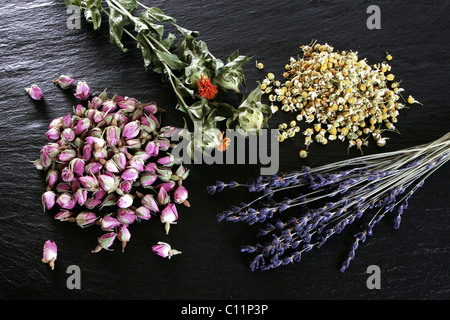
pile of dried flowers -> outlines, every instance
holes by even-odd
[[[359,59],[357,52],[348,51],[336,52],[331,45],[312,44],[302,46],[303,57],[298,59],[291,57],[283,74],[283,82],[276,79],[274,73],[268,73],[263,82],[261,88],[272,103],[271,107],[273,112],[277,112],[279,103],[283,111],[297,115],[290,123],[281,123],[278,128],[280,133],[279,138],[280,142],[293,137],[298,133],[303,133],[305,149],[300,152],[300,157],[306,157],[309,144],[315,142],[325,145],[330,141],[339,140],[343,141],[348,140],[349,148],[355,147],[362,152],[362,147],[368,145],[368,139],[371,135],[379,147],[386,145],[386,138],[382,135],[384,131],[396,131],[395,124],[398,120],[399,110],[403,109],[406,105],[400,101],[402,89],[392,73],[389,61],[393,58],[388,53],[386,61],[370,66],[365,59]],[[409,104],[419,103],[410,95],[405,102]],[[303,120],[309,126],[302,130],[298,124]]]
[[[272,114],[269,105],[261,103],[262,94],[259,86],[246,97],[240,92],[240,87],[246,87],[246,82],[242,67],[250,58],[239,54],[238,50],[232,53],[225,62],[215,57],[209,50],[206,43],[197,39],[199,33],[180,26],[174,18],[164,14],[162,10],[156,7],[148,7],[135,0],[100,0],[96,1],[78,0],[65,0],[67,6],[75,5],[84,11],[86,20],[93,25],[95,31],[101,26],[103,12],[108,18],[111,43],[118,46],[124,52],[129,50],[122,44],[122,37],[124,33],[136,42],[138,47],[141,51],[146,69],[161,74],[164,81],[168,81],[172,86],[178,101],[177,108],[188,115],[192,123],[200,123],[204,135],[198,146],[193,146],[201,150],[212,146],[217,147],[221,145],[218,136],[222,133],[221,126],[224,122],[228,128],[234,127],[244,135],[250,132],[257,132],[262,128],[267,126],[268,117]],[[166,33],[165,24],[174,29],[181,35],[182,39],[176,44],[176,35],[170,32]],[[239,100],[238,106],[228,102],[230,94]]]
[[[207,188],[210,195],[227,188],[246,187],[248,192],[263,193],[252,201],[233,206],[217,216],[219,221],[244,222],[251,224],[267,222],[257,235],[264,240],[256,244],[242,246],[241,252],[253,253],[254,257],[250,265],[251,269],[267,270],[300,261],[302,255],[315,247],[319,248],[332,236],[339,233],[347,226],[362,219],[362,230],[355,235],[355,241],[347,258],[342,265],[341,272],[345,271],[355,256],[356,248],[371,235],[376,224],[386,216],[392,216],[395,228],[399,227],[404,211],[408,206],[408,201],[415,191],[423,185],[424,180],[450,159],[450,132],[441,138],[430,143],[412,148],[366,156],[330,164],[315,168],[304,167],[299,171],[278,174],[273,176],[261,176],[244,184],[233,181],[226,183],[220,181]],[[298,215],[291,217],[284,216],[289,211],[296,211]]]
[[[129,228],[133,223],[149,220],[152,215],[158,216],[168,235],[171,224],[176,224],[178,219],[177,205],[189,206],[187,189],[183,185],[183,181],[189,176],[189,171],[172,156],[170,149],[174,147],[170,139],[177,128],[170,126],[163,126],[157,117],[160,110],[155,103],[142,103],[133,98],[116,95],[108,97],[106,90],[97,96],[92,97],[90,89],[86,82],[78,81],[74,94],[80,101],[74,109],[74,113],[54,119],[50,124],[46,133],[49,143],[42,147],[39,158],[33,163],[37,169],[45,171],[47,188],[42,197],[44,211],[55,212],[54,218],[58,220],[72,222],[82,228],[95,225],[105,232],[98,239],[98,244],[91,252],[97,252],[103,249],[110,249],[116,239],[122,244],[122,252],[131,237]],[[62,76],[54,82],[64,89],[68,88],[76,81],[68,76]],[[171,249],[163,250],[153,246],[154,253],[167,257]],[[52,261],[44,251],[44,262]],[[29,92],[30,96],[35,99],[36,95]],[[56,253],[56,244],[51,251]],[[36,85],[34,91],[41,91]]]

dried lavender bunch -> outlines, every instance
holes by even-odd
[[[56,220],[72,222],[81,227],[97,225],[105,232],[98,240],[98,244],[91,252],[97,252],[103,249],[109,249],[116,239],[122,243],[122,252],[131,236],[129,228],[133,223],[148,220],[153,216],[158,216],[168,234],[171,225],[177,223],[178,217],[177,205],[189,206],[187,189],[182,185],[190,172],[170,152],[175,145],[169,140],[177,128],[170,126],[162,126],[158,115],[161,110],[155,103],[142,103],[133,98],[116,95],[108,97],[106,90],[97,96],[91,96],[91,90],[85,82],[79,81],[73,94],[80,100],[74,109],[74,113],[54,119],[50,124],[46,133],[48,142],[40,151],[40,158],[33,162],[36,168],[45,172],[47,189],[42,196],[44,211],[54,212]],[[71,78],[61,76],[55,83],[67,90],[74,82]]]
[[[356,249],[372,234],[374,226],[382,219],[389,214],[393,216],[395,229],[399,228],[403,212],[408,206],[408,201],[415,191],[422,186],[427,177],[447,162],[450,150],[450,132],[433,142],[412,148],[366,156],[330,164],[315,168],[304,167],[300,170],[271,176],[261,176],[244,184],[233,181],[226,183],[219,181],[207,188],[210,194],[221,191],[225,188],[245,187],[251,192],[260,193],[258,197],[251,202],[233,206],[217,216],[219,221],[244,222],[249,224],[265,223],[256,236],[265,239],[253,245],[243,245],[240,251],[254,254],[250,266],[251,270],[266,270],[300,261],[302,255],[315,247],[319,248],[332,236],[339,233],[347,226],[363,217],[369,221],[362,225],[361,231],[355,234],[355,240],[347,258],[342,264],[341,271],[344,272],[354,258]],[[284,217],[280,214],[288,209],[296,210],[299,215],[292,217]]]

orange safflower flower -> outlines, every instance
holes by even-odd
[[[197,81],[198,91],[199,96],[200,96],[208,100],[212,100],[218,92],[218,90],[216,86],[212,84],[211,80],[209,78],[205,77],[202,75],[200,79]]]
[[[224,139],[224,132],[223,132],[218,136],[219,140],[219,146],[216,148],[221,152],[226,151],[230,145],[231,143],[231,139],[226,137]]]

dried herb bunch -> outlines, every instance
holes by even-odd
[[[135,0],[66,0],[66,6],[75,5],[85,12],[86,21],[92,23],[94,30],[100,28],[103,12],[108,18],[111,43],[118,46],[125,53],[128,49],[122,44],[122,37],[124,33],[135,41],[142,54],[146,69],[163,75],[163,81],[169,81],[178,99],[177,108],[188,115],[189,119],[194,123],[200,122],[204,133],[202,145],[197,146],[202,150],[207,147],[220,145],[217,137],[221,134],[220,126],[224,122],[228,128],[234,127],[244,133],[257,131],[266,126],[271,108],[260,101],[262,95],[259,86],[246,97],[240,92],[241,87],[247,87],[242,66],[252,58],[240,55],[238,50],[234,51],[225,62],[213,55],[205,42],[197,39],[199,33],[182,27],[177,23],[176,19],[165,14],[158,7],[148,7]],[[237,106],[231,104],[226,97],[233,93],[239,102]],[[165,27],[172,27],[181,37],[177,44],[177,36],[171,32],[167,32]]]
[[[357,221],[361,221],[361,231],[355,234],[355,241],[347,258],[342,265],[341,271],[345,271],[355,256],[355,252],[359,245],[372,235],[374,226],[387,215],[394,219],[394,228],[399,228],[404,211],[408,206],[408,201],[415,191],[423,185],[425,179],[448,161],[450,150],[450,132],[433,142],[412,148],[366,156],[330,164],[315,168],[304,167],[299,171],[278,174],[273,176],[261,176],[244,184],[233,181],[228,183],[219,181],[207,189],[211,195],[226,188],[246,187],[248,191],[262,194],[251,202],[233,206],[217,216],[219,221],[244,222],[249,224],[266,223],[257,235],[262,240],[254,245],[243,245],[241,251],[255,255],[250,265],[251,270],[266,270],[300,261],[302,255],[315,247],[319,248],[334,235],[339,233],[347,226]],[[286,217],[287,212],[297,212],[296,216]]]
[[[293,137],[298,133],[303,133],[305,148],[299,155],[304,158],[307,154],[308,146],[315,141],[324,145],[330,141],[339,140],[343,141],[348,140],[348,148],[355,147],[360,150],[369,143],[368,139],[372,136],[378,146],[383,147],[386,143],[386,138],[382,135],[386,131],[396,131],[395,125],[398,120],[400,110],[411,104],[420,103],[410,96],[405,100],[400,93],[405,90],[399,86],[401,81],[395,81],[395,77],[392,73],[390,62],[392,56],[388,54],[385,61],[370,66],[366,59],[360,59],[357,52],[349,51],[336,52],[331,45],[314,43],[302,46],[303,56],[296,59],[291,57],[282,75],[283,81],[277,80],[273,73],[269,73],[263,81],[261,88],[271,101],[273,112],[277,111],[280,104],[283,111],[295,114],[295,118],[289,123],[281,123],[278,128],[280,133],[279,138],[280,142]],[[302,120],[306,124],[306,128],[301,129],[299,124]]]

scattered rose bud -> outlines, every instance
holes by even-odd
[[[117,212],[117,219],[123,224],[131,224],[135,221],[136,217],[136,215],[134,211],[130,209],[126,208],[119,208]]]
[[[109,248],[113,243],[116,237],[116,233],[114,232],[110,232],[101,236],[98,240],[98,245],[90,252],[95,253],[96,253],[104,249],[108,250]]]
[[[134,200],[132,195],[128,194],[123,194],[125,195],[120,196],[116,204],[120,208],[128,208],[132,205]]]
[[[105,215],[104,217],[99,220],[97,220],[97,224],[99,224],[104,231],[113,231],[113,229],[120,226],[121,224],[121,222],[117,219],[109,215]]]
[[[174,192],[174,202],[178,204],[183,204],[188,207],[190,207],[190,205],[188,201],[187,200],[188,196],[188,192],[186,188],[182,186],[178,186],[176,190]]]
[[[175,249],[172,249],[170,245],[168,243],[162,242],[158,242],[157,245],[152,246],[152,251],[158,255],[164,258],[169,258],[169,259],[173,256],[181,253],[182,252]]]
[[[175,205],[171,203],[168,203],[166,207],[162,210],[160,217],[161,222],[165,225],[165,230],[167,235],[169,233],[170,227],[171,224],[175,224],[177,223],[178,215],[177,210]]]
[[[74,79],[69,76],[63,75],[61,75],[58,79],[54,80],[53,83],[58,84],[62,89],[66,89],[70,87],[75,81]]]
[[[51,241],[52,240],[47,240],[44,244],[43,251],[43,255],[42,262],[49,264],[51,268],[51,270],[54,270],[55,265],[55,261],[57,258],[57,247],[56,243]]]
[[[146,207],[150,210],[154,212],[159,212],[160,210],[157,202],[151,194],[146,194],[141,200],[142,205]]]
[[[135,213],[137,218],[143,220],[148,220],[151,218],[151,214],[150,209],[144,206],[141,206],[135,209]]]
[[[91,91],[88,85],[83,81],[79,81],[76,88],[75,97],[81,100],[87,100],[87,98],[91,95]]]
[[[68,193],[61,193],[63,194],[59,195],[56,201],[59,206],[63,209],[67,209],[70,210],[74,208],[76,204],[75,200],[74,200],[73,196]]]
[[[130,122],[125,125],[122,131],[122,136],[126,139],[128,140],[137,137],[140,131],[140,126],[139,121],[135,120]]]
[[[34,84],[30,87],[25,89],[25,90],[29,95],[32,99],[37,100],[41,100],[41,99],[43,95],[42,90],[35,84]]]
[[[56,201],[56,195],[54,191],[49,190],[42,194],[42,202],[44,207],[44,211],[47,210],[49,210],[55,205]]]
[[[128,241],[130,241],[131,235],[127,225],[124,225],[119,228],[117,235],[118,240],[121,241],[122,251],[123,253]]]

